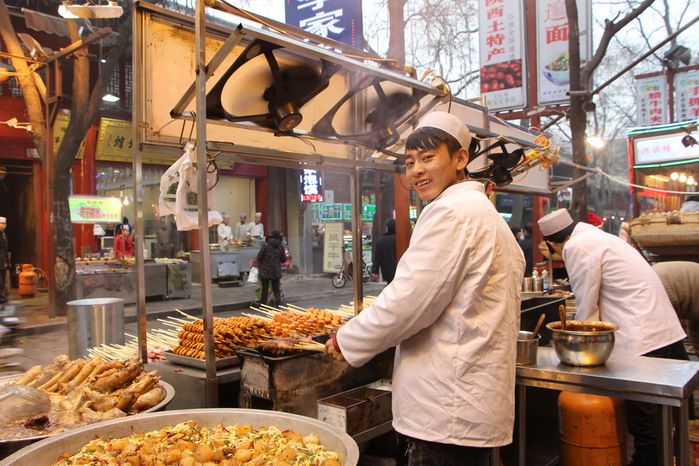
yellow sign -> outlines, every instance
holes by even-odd
[[[96,154],[96,160],[132,163],[133,155],[132,126],[130,121],[107,118],[101,118]],[[142,152],[142,163],[147,164],[170,165],[176,161],[182,154],[176,155],[167,153],[149,152]],[[219,168],[231,168],[233,163],[225,163],[219,163]]]
[[[90,224],[99,223],[118,223],[122,221],[122,204],[120,198],[110,197],[88,196],[76,196],[69,196],[70,219],[72,223],[86,223]]]
[[[70,113],[59,112],[56,117],[53,129],[53,153],[56,154],[62,142],[70,120]],[[83,139],[77,154],[76,158],[81,159],[83,158],[85,146],[85,140]]]

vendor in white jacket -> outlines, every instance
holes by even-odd
[[[525,263],[522,252],[506,224],[487,197],[482,183],[466,179],[465,173],[471,136],[464,123],[449,113],[435,112],[427,115],[406,141],[406,169],[408,180],[422,200],[430,202],[420,215],[407,250],[398,264],[395,277],[373,304],[343,326],[326,346],[329,354],[354,366],[361,366],[382,351],[397,345],[393,379],[393,427],[408,438],[409,466],[439,464],[488,465],[491,448],[510,444],[513,432],[516,342],[519,327],[520,291]]]
[[[546,243],[563,257],[576,302],[576,320],[603,320],[612,322],[620,326],[615,336],[614,354],[619,354],[674,359],[688,359],[682,340],[685,334],[659,277],[636,249],[618,237],[607,233],[587,223],[573,221],[567,210],[560,209],[541,218],[538,223]],[[658,465],[658,436],[656,430],[656,405],[645,403],[626,401],[626,414],[629,431],[635,437],[635,453],[631,465]]]

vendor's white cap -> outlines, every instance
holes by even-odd
[[[255,215],[257,217],[262,217],[262,213],[260,212],[256,212]]]
[[[545,216],[538,220],[538,224],[544,237],[553,235],[564,229],[573,223],[573,220],[569,213],[566,209],[559,209]]]
[[[222,213],[222,218],[224,219],[228,219],[231,217],[226,213]]]
[[[0,217],[0,223],[6,223],[6,217]]]
[[[471,140],[471,133],[464,123],[459,118],[452,114],[438,111],[429,113],[421,119],[416,128],[427,127],[437,128],[447,133],[456,139],[460,143],[463,148],[468,150]]]
[[[240,216],[241,218],[246,217],[247,217],[247,213],[243,212],[240,214]]]

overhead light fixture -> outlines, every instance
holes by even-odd
[[[679,181],[682,183],[688,182],[687,181],[688,178],[686,174],[682,173],[679,176]]]
[[[74,4],[70,1],[65,1],[59,6],[58,11],[59,15],[67,19],[96,19],[101,18],[105,19],[110,18],[117,18],[123,15],[123,8],[114,1],[108,1],[106,5],[96,5],[92,4],[78,5]]]
[[[103,101],[111,103],[117,102],[121,99],[119,97],[114,95],[110,93],[106,93],[102,98]]]
[[[694,177],[690,175],[687,179],[687,185],[695,185],[696,183]]]
[[[670,176],[670,179],[674,181],[677,181],[679,178],[679,173],[675,172],[672,172]]]
[[[586,142],[594,149],[601,149],[605,147],[605,142],[600,137],[596,136],[591,136],[586,138]]]
[[[678,66],[679,62],[681,62],[686,65],[688,65],[691,59],[691,50],[685,46],[679,45],[675,45],[668,50],[665,54],[663,58],[663,62],[668,66],[675,68]]]

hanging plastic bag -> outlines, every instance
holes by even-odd
[[[254,266],[250,268],[250,269],[247,280],[248,283],[257,283],[259,278],[259,269]]]
[[[213,191],[208,189],[208,186],[213,186],[216,180],[216,173],[207,173],[207,186],[202,189],[198,189],[197,184],[197,172],[194,166],[193,155],[194,144],[188,143],[185,149],[186,158],[181,164],[179,168],[179,182],[176,193],[175,216],[176,225],[179,231],[185,231],[199,229],[198,218],[198,195],[205,192],[208,197],[209,212],[208,213],[208,222],[209,226],[218,224],[223,221],[222,216],[215,210],[215,201]]]
[[[160,183],[159,206],[159,216],[166,216],[175,213],[176,196],[177,188],[179,184],[179,171],[181,164],[189,157],[188,148],[187,146],[185,152],[174,164],[169,167],[161,177]]]

